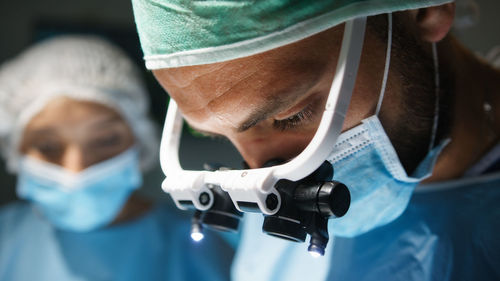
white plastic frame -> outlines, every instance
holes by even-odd
[[[179,209],[186,209],[178,202],[183,201],[191,201],[196,208],[203,211],[209,209],[213,202],[212,185],[218,185],[229,194],[237,210],[243,211],[237,202],[248,202],[257,204],[262,213],[269,215],[276,213],[279,209],[281,198],[274,186],[281,179],[296,181],[306,177],[314,171],[325,161],[341,132],[343,123],[350,101],[356,78],[363,45],[366,21],[366,17],[346,21],[342,44],[337,65],[336,72],[322,118],[318,128],[312,140],[302,153],[289,162],[281,165],[265,168],[242,170],[206,171],[183,170],[179,162],[178,151],[183,121],[174,99],[170,101],[163,131],[160,149],[160,159],[161,167],[166,177],[162,184],[162,189],[171,195]],[[278,207],[273,210],[266,207],[265,200],[270,193],[276,194],[279,202]],[[208,193],[210,199],[209,203],[204,205],[199,200],[200,194],[204,192]]]

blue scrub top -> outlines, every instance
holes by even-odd
[[[261,234],[262,216],[245,214],[247,220],[243,228],[242,239],[232,270],[233,280],[240,281],[251,280],[268,281],[317,280],[372,280],[376,281],[399,280],[440,280],[500,280],[500,172],[420,187],[414,194],[405,212],[397,219],[389,224],[354,238],[333,238],[326,250],[327,256],[314,259],[307,252],[307,243],[294,244]]]
[[[233,253],[232,247],[214,233],[206,233],[206,238],[200,243],[192,242],[189,235],[190,227],[190,218],[180,217],[176,210],[165,205],[158,205],[142,217],[129,222],[85,233],[77,233],[57,230],[39,215],[30,204],[17,202],[0,208],[0,281],[87,280],[149,280],[228,280],[231,261]]]

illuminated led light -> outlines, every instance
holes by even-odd
[[[324,255],[324,248],[323,248],[319,246],[314,244],[310,244],[308,248],[308,251],[310,255],[314,258],[316,258],[320,257]]]
[[[322,256],[321,253],[318,252],[313,250],[314,251],[309,251],[309,254],[314,258],[318,258]]]
[[[192,232],[191,235],[192,240],[196,241],[197,242],[201,241],[204,238],[204,234],[200,232]]]

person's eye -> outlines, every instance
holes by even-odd
[[[314,116],[314,107],[312,103],[310,103],[303,109],[299,112],[285,119],[279,120],[274,120],[273,123],[273,127],[276,129],[283,131],[289,130],[297,128],[297,127],[305,124],[312,120]]]
[[[61,156],[63,152],[63,147],[59,143],[52,141],[42,141],[32,145],[33,148],[41,154],[42,154],[44,158],[49,159],[55,159]]]

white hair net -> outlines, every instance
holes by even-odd
[[[143,171],[151,167],[157,159],[158,140],[154,124],[148,117],[149,103],[146,90],[141,80],[140,73],[136,67],[121,50],[102,39],[92,36],[62,36],[44,41],[28,49],[17,57],[1,66],[0,71],[0,148],[6,160],[9,171],[16,173],[20,156],[19,147],[23,132],[25,127],[32,118],[43,109],[48,102],[57,97],[65,96],[75,99],[96,102],[113,108],[127,121],[135,136],[141,155],[141,167]]]

